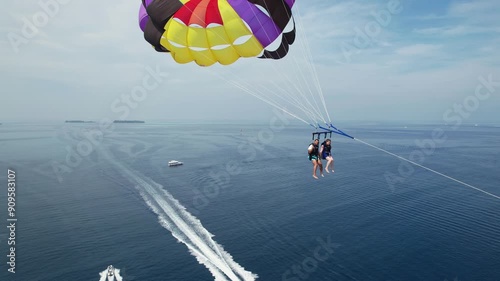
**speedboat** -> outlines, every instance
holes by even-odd
[[[123,279],[120,275],[120,269],[118,269],[111,265],[109,265],[105,270],[99,273],[100,277],[99,281],[123,281]]]
[[[173,160],[172,160],[168,162],[168,166],[176,166],[183,165],[183,163],[179,161]]]
[[[109,277],[114,276],[114,267],[111,265],[107,267],[108,271],[107,273]]]

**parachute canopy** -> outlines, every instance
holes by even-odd
[[[202,66],[208,66],[218,62],[224,65],[232,64],[241,57],[254,57],[276,59],[281,59],[287,54],[289,47],[295,40],[295,26],[291,10],[296,0],[142,0],[139,15],[139,24],[144,33],[145,39],[159,52],[170,52],[175,61],[179,63],[187,63],[193,61]]]

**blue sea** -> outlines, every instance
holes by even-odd
[[[100,280],[100,274],[109,264],[119,269],[123,280],[167,281],[244,280],[285,281],[313,280],[400,281],[500,281],[500,198],[500,166],[500,126],[468,126],[376,124],[347,123],[341,128],[363,141],[386,151],[406,158],[442,174],[436,174],[360,142],[338,135],[332,136],[336,171],[316,180],[312,178],[312,166],[307,157],[307,147],[311,142],[311,129],[291,123],[281,127],[266,123],[224,124],[149,122],[144,124],[115,124],[108,129],[95,124],[35,123],[4,123],[0,128],[1,209],[0,248],[0,280],[39,281],[70,280]],[[7,172],[8,168],[16,172],[15,274],[8,272]],[[183,166],[168,167],[169,160],[183,161]]]

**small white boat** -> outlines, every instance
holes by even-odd
[[[101,279],[100,277],[99,281],[123,281],[123,278],[119,275],[120,270],[115,268],[111,265],[110,264],[107,268],[107,269],[100,273]]]
[[[108,265],[107,271],[108,269],[107,273],[108,277],[110,277],[114,276],[114,269],[112,265],[110,265],[109,267]]]
[[[168,162],[168,166],[176,166],[183,165],[183,163],[179,161],[173,160],[172,160]]]

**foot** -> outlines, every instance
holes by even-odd
[[[317,179],[319,178],[315,175],[313,175],[313,178]]]
[[[334,170],[332,168],[331,172],[334,173]]]
[[[324,177],[324,174],[322,172],[321,177]]]
[[[328,169],[326,169],[324,170],[328,173],[330,173]]]

